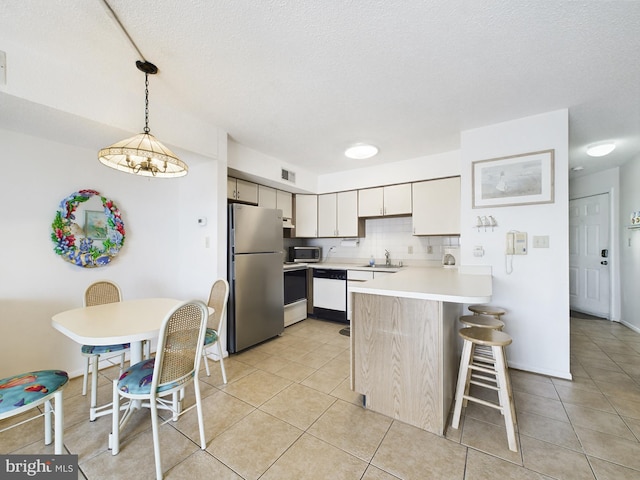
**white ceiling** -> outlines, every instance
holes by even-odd
[[[185,113],[207,124],[219,126],[240,144],[321,174],[459,149],[459,131],[568,107],[570,122],[570,166],[584,165],[588,173],[624,163],[640,153],[640,2],[633,1],[405,0],[107,0],[144,56],[160,68],[160,73],[150,79],[151,127],[153,133],[154,106]],[[0,88],[12,95],[118,127],[113,111],[88,112],[95,100],[119,94],[143,102],[143,77],[134,65],[137,54],[100,0],[0,0],[0,50],[7,52],[7,84]],[[369,161],[351,161],[342,156],[345,148],[357,142],[370,142],[380,147],[380,155]],[[604,159],[589,159],[583,152],[587,144],[611,138],[619,144],[615,152]],[[12,78],[12,60],[17,74],[37,68],[19,62],[42,62],[39,74]],[[2,108],[0,125],[11,123],[12,109]],[[131,122],[140,126],[142,114]]]

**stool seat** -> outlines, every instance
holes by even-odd
[[[63,404],[63,390],[68,382],[68,373],[60,370],[42,370],[33,371],[0,379],[0,420],[18,415],[29,410],[35,410],[34,415],[16,424],[0,429],[0,433],[41,417],[44,417],[44,430],[45,444],[49,445],[52,441],[52,415],[54,416],[55,424],[54,452],[57,456],[63,453],[63,427],[64,423]],[[44,405],[43,412],[40,412],[40,405]]]
[[[485,315],[464,315],[459,318],[460,322],[469,327],[476,327],[486,329],[502,330],[506,324],[500,320],[499,320],[494,317]]]
[[[475,314],[484,315],[488,315],[496,317],[498,320],[503,315],[507,313],[503,308],[487,305],[470,305],[467,309]]]

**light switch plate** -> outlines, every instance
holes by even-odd
[[[533,248],[549,248],[549,236],[545,235],[546,236],[533,236]]]

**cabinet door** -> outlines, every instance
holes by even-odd
[[[326,194],[318,195],[318,229],[317,233],[318,237],[337,237],[336,225],[337,205],[337,196],[334,192],[330,194]]]
[[[236,200],[236,199],[237,191],[236,193],[237,186],[236,179],[232,177],[228,177],[227,180],[227,199],[232,200]]]
[[[412,184],[401,184],[397,185],[387,186],[383,187],[384,193],[384,215],[406,215],[412,213]]]
[[[274,209],[277,208],[277,198],[276,189],[268,187],[262,185],[258,185],[258,207],[270,208]]]
[[[236,200],[246,203],[257,205],[258,203],[258,186],[256,183],[245,181],[246,180],[237,179],[237,187],[236,189],[237,193]]]
[[[343,237],[358,237],[360,233],[359,230],[358,205],[358,191],[346,191],[337,193],[337,209],[336,236]]]
[[[317,237],[317,231],[318,213],[317,206],[318,204],[316,195],[305,195],[297,194],[295,197],[295,237]]]
[[[455,235],[460,234],[460,177],[442,179],[413,183],[413,235]]]
[[[292,193],[288,192],[277,190],[276,197],[276,208],[281,209],[283,213],[283,219],[292,219]]]
[[[361,217],[375,217],[384,215],[383,194],[383,190],[382,186],[377,188],[364,189],[358,191],[358,215]]]

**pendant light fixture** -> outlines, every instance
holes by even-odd
[[[188,171],[188,166],[183,162],[170,150],[161,143],[150,133],[149,124],[149,107],[148,76],[156,74],[158,70],[154,64],[146,61],[136,61],[136,67],[145,74],[145,123],[144,132],[116,143],[99,151],[98,158],[101,163],[111,168],[136,175],[168,178],[184,176]]]

